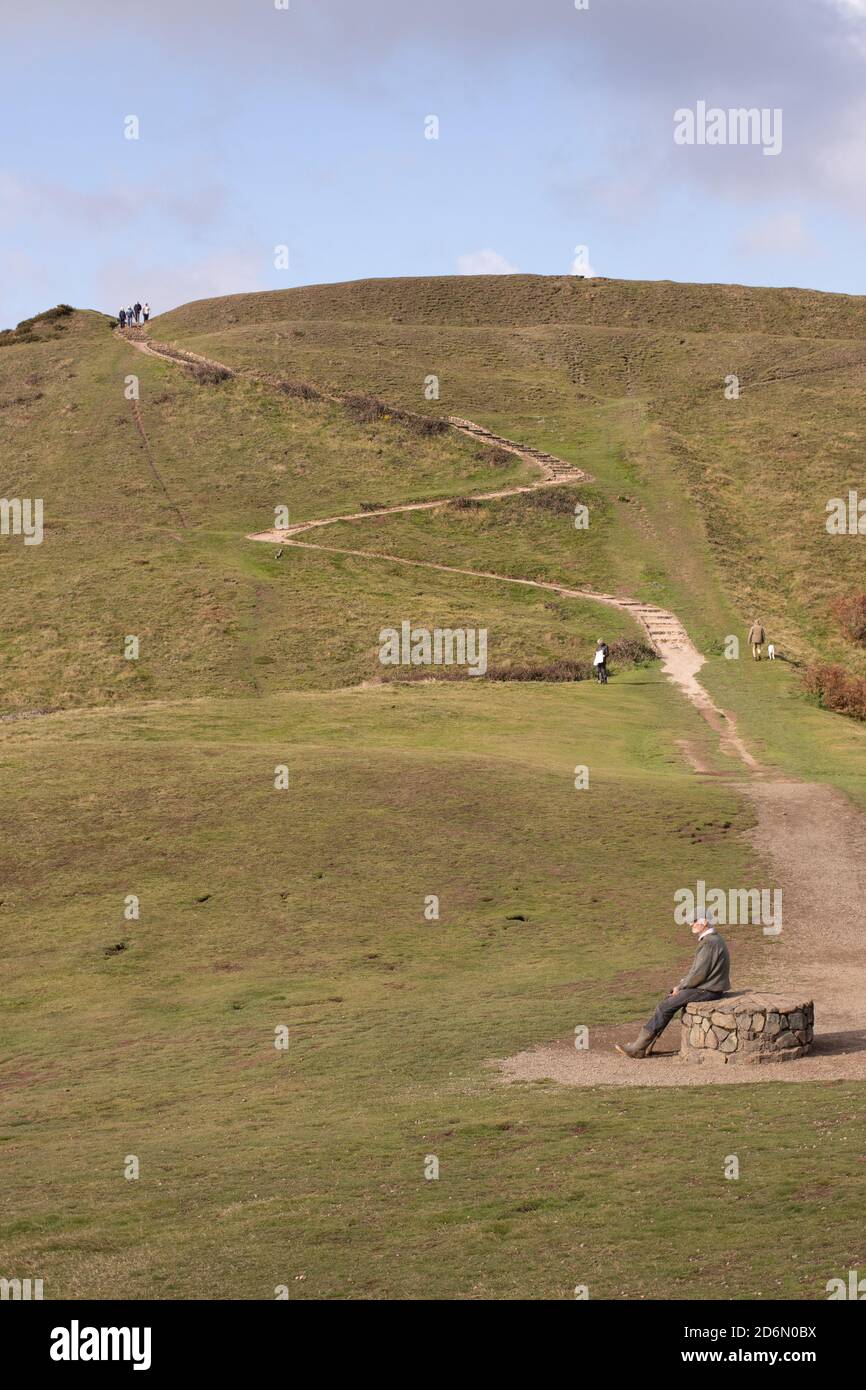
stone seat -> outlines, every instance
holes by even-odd
[[[800,1059],[811,1050],[814,1026],[814,1004],[799,994],[785,995],[746,990],[727,994],[717,1000],[687,1003],[682,1014],[680,1060],[687,1063],[744,1064],[779,1062]]]

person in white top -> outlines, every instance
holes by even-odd
[[[606,683],[607,677],[607,662],[609,654],[609,650],[608,646],[603,639],[599,639],[593,659],[593,665],[596,676],[600,683]]]
[[[146,324],[148,322],[150,314],[150,308],[149,303],[145,302],[142,308],[142,314],[143,320]]]

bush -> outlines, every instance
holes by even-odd
[[[364,393],[351,393],[340,398],[343,406],[357,423],[365,424],[374,423],[380,420],[395,420],[413,432],[422,436],[429,436],[443,433],[450,427],[447,421],[435,416],[430,416],[391,406],[375,396]]]
[[[354,393],[342,397],[342,404],[353,419],[358,423],[365,424],[377,421],[391,414],[386,404],[374,396],[360,393]]]
[[[490,665],[483,677],[471,676],[467,667],[453,666],[424,666],[401,668],[388,678],[394,680],[423,680],[427,679],[450,680],[532,681],[554,683],[585,681],[594,678],[594,668],[591,660],[558,658],[545,662],[523,662],[506,665]],[[643,665],[656,658],[657,652],[639,639],[623,638],[610,644],[610,660],[628,666]]]
[[[840,596],[830,606],[831,612],[848,639],[861,645],[866,644],[866,593],[854,592],[848,595]]]
[[[214,385],[230,378],[232,374],[228,369],[214,365],[193,362],[188,364],[188,370],[193,379],[201,385]]]
[[[539,488],[523,494],[515,499],[518,505],[556,515],[568,515],[573,517],[578,499],[572,486],[565,485]]]
[[[450,427],[447,421],[437,417],[419,414],[411,412],[398,411],[395,416],[411,431],[423,437],[439,435],[447,431]]]
[[[866,678],[849,674],[842,665],[831,663],[820,663],[808,667],[803,677],[805,690],[817,699],[823,708],[861,720],[866,720]]]
[[[26,333],[38,323],[49,323],[70,315],[75,311],[71,305],[61,304],[21,322],[17,326],[16,333]]]
[[[278,391],[293,398],[315,401],[320,401],[324,398],[323,393],[320,389],[307,382],[279,379],[276,383]]]
[[[640,639],[622,638],[613,642],[610,647],[610,653],[612,660],[622,662],[627,665],[642,666],[656,659],[658,655],[654,648]]]
[[[471,497],[458,497],[450,500],[449,506],[459,510],[472,510],[482,508],[484,504],[482,500]]]
[[[484,464],[494,467],[502,467],[507,466],[513,462],[516,455],[497,445],[492,446],[482,446],[477,450],[476,457]]]
[[[0,331],[0,347],[17,345],[40,341],[37,335],[32,331],[37,324],[56,322],[58,331],[66,328],[67,324],[57,322],[75,312],[72,306],[65,304],[61,304],[51,309],[43,312],[28,319],[22,320],[15,329],[8,329]]]

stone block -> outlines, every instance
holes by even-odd
[[[729,997],[720,1007],[711,1000],[690,1004],[683,1010],[681,1032],[681,1060],[696,1064],[758,1063],[797,1060],[810,1052],[813,1036],[814,1004],[801,998],[745,991]]]

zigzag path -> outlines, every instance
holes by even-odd
[[[719,709],[697,677],[705,660],[674,613],[638,599],[385,553],[329,546],[299,539],[308,532],[339,523],[442,507],[456,497],[322,518],[248,536],[250,540],[434,570],[545,590],[569,598],[590,600],[626,611],[640,624],[662,659],[662,669],[718,736],[720,751],[735,760],[746,780],[734,784],[753,801],[758,816],[752,842],[774,868],[773,887],[782,887],[784,931],[765,947],[763,979],[746,982],[767,990],[803,990],[816,1001],[816,1042],[811,1057],[771,1068],[719,1068],[709,1078],[703,1070],[678,1063],[678,1020],[646,1062],[633,1062],[613,1051],[613,1042],[625,1040],[635,1030],[610,1027],[592,1028],[590,1049],[576,1051],[572,1035],[494,1063],[505,1080],[523,1081],[550,1078],[567,1085],[643,1085],[738,1084],[866,1077],[866,968],[863,951],[862,905],[866,898],[866,818],[845,796],[830,786],[800,782],[763,769],[738,734],[731,714]],[[587,481],[590,475],[563,459],[498,435],[462,417],[448,417],[452,429],[513,453],[539,466],[541,475],[536,482],[472,496],[479,500],[492,500],[562,483]],[[243,375],[267,382],[268,378],[238,371],[211,359],[148,339],[143,330],[134,328],[122,334],[136,349],[178,365],[201,365],[235,376]],[[709,771],[686,749],[696,775]],[[687,957],[692,942],[684,940],[683,955]]]

